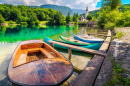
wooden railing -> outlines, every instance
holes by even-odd
[[[71,55],[70,56],[71,52],[71,48],[81,51],[93,54],[97,55],[106,56],[106,53],[105,53],[95,50],[84,48],[73,45],[63,43],[54,41],[49,41],[51,46],[53,47],[53,44],[57,44],[63,46],[68,47],[68,52],[70,57]]]

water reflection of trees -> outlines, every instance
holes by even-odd
[[[66,37],[68,37],[79,34],[92,33],[98,33],[103,32],[97,29],[90,29],[86,27],[72,26],[30,26],[24,25],[26,26],[14,26],[0,27],[0,42],[4,41],[5,42],[14,42],[27,40],[34,39],[44,39],[45,36],[46,38],[46,36],[56,40],[59,40],[59,36],[62,35]]]
[[[7,28],[3,26],[1,27],[0,28],[0,35],[3,34],[5,34],[6,29]]]
[[[1,39],[0,42],[3,41],[8,42],[6,41],[11,42],[22,41],[26,40],[35,39],[44,39],[45,36],[50,37],[56,37],[53,39],[58,39],[60,35],[64,35],[62,34],[69,36],[74,33],[73,32],[72,30],[76,28],[73,27],[65,26],[50,26],[43,28],[45,27],[35,26],[17,26],[15,27],[10,27],[12,28],[8,27],[0,27],[0,34],[4,34]]]

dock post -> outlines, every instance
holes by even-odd
[[[50,43],[50,47],[51,45],[54,49],[53,43]]]
[[[70,61],[71,59],[71,48],[68,48],[68,52],[69,56],[68,55]]]

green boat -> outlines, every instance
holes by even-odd
[[[84,42],[77,40],[68,38],[61,36],[59,36],[59,38],[67,43],[73,44],[76,45],[81,45],[85,46],[90,45],[95,45],[91,43],[92,44]]]
[[[50,41],[54,41],[63,43],[68,44],[74,45],[77,46],[84,48],[92,49],[95,50],[99,50],[99,49],[101,46],[101,44],[97,44],[87,45],[77,45],[70,43],[65,42],[63,41],[59,41],[53,40],[47,37],[44,38],[44,42],[46,42],[48,44],[50,44],[49,40]],[[69,48],[67,47],[56,44],[53,45],[53,46],[58,48],[67,49]],[[80,51],[79,50],[73,49],[72,47],[72,50],[76,51]]]

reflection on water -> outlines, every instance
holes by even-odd
[[[61,35],[67,37],[71,37],[75,35],[85,34],[90,33],[103,34],[107,34],[107,32],[99,29],[94,29],[86,27],[76,26],[6,26],[6,27],[4,26],[0,27],[0,53],[1,51],[0,56],[0,67],[6,66],[1,64],[5,64],[3,63],[6,62],[6,59],[5,59],[8,55],[13,53],[14,50],[20,41],[35,39],[41,39],[43,40],[46,36],[50,38],[55,40],[59,40],[59,36]],[[73,81],[84,68],[88,63],[93,56],[93,55],[85,53],[80,52],[76,52],[72,51],[72,54],[71,61],[75,69],[73,74],[72,75],[65,83],[72,83]],[[57,50],[67,58],[68,58],[68,51],[66,50],[56,48]],[[9,58],[11,58],[10,56]]]
[[[19,41],[29,40],[34,39],[44,39],[45,35],[46,36],[56,40],[59,40],[59,36],[62,35],[68,37],[79,34],[94,33],[103,33],[104,35],[104,31],[102,31],[98,29],[89,29],[85,27],[71,26],[9,26],[7,27],[4,26],[0,27],[0,42],[6,42],[11,43]]]

